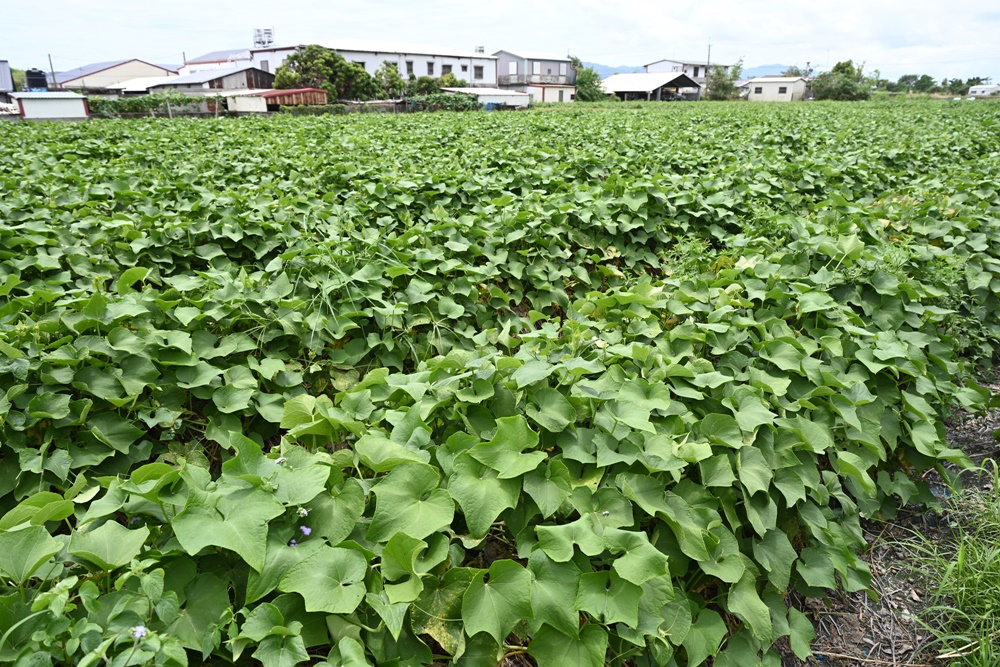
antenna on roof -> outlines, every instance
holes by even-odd
[[[274,42],[274,33],[273,28],[258,28],[254,30],[254,48],[265,48],[272,45]]]

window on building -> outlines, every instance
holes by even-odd
[[[516,75],[518,72],[518,66],[516,61],[511,61],[508,66],[508,75]]]
[[[559,102],[563,102],[564,100],[564,91],[560,89],[558,93],[558,98]]]
[[[547,75],[551,75],[552,74],[552,70],[551,68],[547,68]]]
[[[559,72],[560,76],[565,76],[567,73],[567,64],[565,63],[560,63],[559,68]]]
[[[435,65],[433,61],[427,61],[426,66],[427,64],[427,75],[430,76],[434,76],[435,67],[433,66]]]
[[[267,60],[262,60],[260,64],[260,69],[261,69],[266,72],[270,72],[269,65],[269,61]]]
[[[758,86],[754,88],[754,94],[762,94],[762,87]]]
[[[442,66],[442,76],[452,73],[452,68],[453,66],[449,64],[446,64]]]
[[[461,66],[461,70],[463,73],[467,73],[468,71],[468,65],[466,64],[462,64]]]
[[[693,76],[697,78],[698,77],[700,76],[700,67],[696,66],[695,65]]]
[[[366,63],[363,61],[353,61],[353,63],[359,66],[363,69],[365,69]]]
[[[778,90],[778,94],[786,94],[787,92],[787,87],[785,86],[781,86]]]
[[[541,63],[536,61],[532,63],[532,73],[536,75],[540,74],[541,72]]]
[[[414,74],[414,65],[413,61],[407,61],[405,62],[406,68],[406,74],[409,76]]]
[[[484,70],[483,66],[474,66],[474,80],[482,80],[484,77]]]

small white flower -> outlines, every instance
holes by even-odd
[[[284,464],[287,460],[285,457],[278,457],[280,458],[276,459],[276,463],[280,465]]]
[[[298,515],[301,517],[306,517],[308,516],[308,512],[309,511],[304,508],[299,508],[298,511]]]
[[[147,630],[145,626],[140,625],[132,628],[131,631],[133,638],[137,640],[146,637],[147,633]]]

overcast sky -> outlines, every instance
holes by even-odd
[[[1000,83],[1000,4],[995,0],[953,0],[944,4],[922,0],[770,0],[735,0],[654,2],[639,0],[497,0],[488,3],[465,0],[331,2],[327,0],[242,0],[238,2],[193,1],[43,0],[41,6],[26,2],[6,3],[0,12],[0,57],[18,68],[48,68],[48,53],[57,72],[97,61],[137,58],[164,64],[180,64],[184,53],[190,59],[209,51],[250,46],[254,27],[273,27],[278,45],[342,38],[402,40],[468,49],[483,44],[488,52],[518,48],[578,55],[586,61],[610,65],[640,65],[663,58],[705,59],[711,41],[711,61],[729,63],[741,58],[748,67],[775,63],[804,66],[807,61],[823,70],[840,60],[865,61],[866,72],[877,68],[883,77],[894,79],[909,73],[927,73],[937,78],[989,76]]]

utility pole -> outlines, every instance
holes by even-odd
[[[708,51],[705,72],[705,78],[706,82],[705,87],[705,97],[708,98],[709,88],[708,86],[709,82],[709,72],[711,65],[711,44],[709,39],[708,47]]]
[[[56,87],[62,87],[57,85],[51,54],[47,54],[50,66],[50,71],[52,78],[52,85]]]

